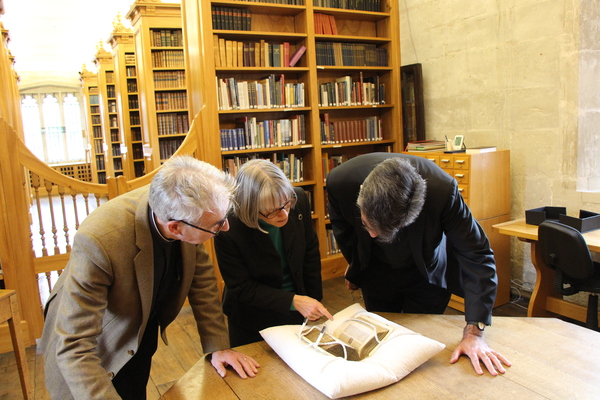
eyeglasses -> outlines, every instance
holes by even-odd
[[[184,224],[197,229],[204,232],[212,234],[214,237],[218,236],[221,231],[226,223],[227,221],[227,217],[225,217],[225,218],[215,224],[216,226],[217,224],[217,230],[215,231],[211,231],[197,226],[187,222],[183,220],[170,219],[169,221],[180,222]]]
[[[285,202],[282,206],[271,211],[266,214],[259,212],[260,214],[261,215],[267,219],[271,219],[278,215],[282,210],[288,211],[293,207],[294,207],[297,201],[297,197],[295,193],[294,192],[293,198]]]

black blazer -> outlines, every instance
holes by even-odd
[[[424,277],[431,283],[450,290],[454,293],[465,298],[465,320],[491,323],[491,313],[496,294],[497,280],[494,258],[486,234],[474,218],[459,192],[456,181],[434,163],[421,157],[394,153],[369,153],[351,159],[332,170],[327,178],[327,185],[330,218],[337,243],[350,265],[346,278],[359,286],[358,274],[369,265],[373,240],[362,225],[356,201],[361,185],[370,172],[383,160],[393,157],[406,158],[427,182],[426,200],[422,211],[416,221],[407,227],[407,234],[415,263]]]
[[[234,216],[229,219],[230,229],[215,238],[215,245],[219,268],[226,285],[223,303],[223,309],[229,318],[249,329],[260,330],[267,327],[289,323],[292,314],[298,317],[300,313],[289,311],[295,294],[306,295],[320,301],[322,297],[321,265],[318,238],[313,228],[310,207],[307,196],[302,188],[294,188],[298,200],[294,208],[290,210],[288,222],[281,228],[286,259],[289,265],[296,287],[296,294],[282,289],[283,281],[283,272],[279,255],[267,234],[255,229],[251,229]]]

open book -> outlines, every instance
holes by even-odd
[[[333,333],[326,332],[326,325],[313,326],[304,330],[301,334],[302,339],[315,348],[337,357],[341,357],[351,361],[359,361],[369,356],[389,335],[394,330],[393,327],[386,324],[367,315],[359,313],[353,317],[345,320],[337,327]]]

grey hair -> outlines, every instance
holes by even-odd
[[[210,164],[196,159],[190,156],[174,156],[167,161],[157,173],[151,183],[149,193],[149,204],[156,216],[161,220],[166,222],[171,219],[188,221],[194,223],[200,220],[204,212],[210,212],[227,211],[233,199],[233,193],[235,189],[235,182],[230,176]]]
[[[283,200],[293,198],[294,192],[293,186],[280,168],[271,162],[263,159],[254,159],[243,164],[236,176],[236,181],[238,188],[235,193],[236,211],[237,216],[247,227],[258,229],[264,231],[259,225],[259,213],[262,211],[267,211],[269,207],[274,208],[279,206]]]
[[[385,243],[392,243],[401,229],[413,223],[419,215],[425,203],[426,191],[426,182],[412,165],[406,160],[398,157],[394,157],[384,161],[374,168],[365,180],[360,190],[357,202],[359,209],[371,226],[378,234],[378,240]]]

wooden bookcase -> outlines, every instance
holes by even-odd
[[[378,11],[349,10],[314,6],[314,1],[306,0],[297,6],[298,1],[290,0],[288,4],[236,1],[211,1],[183,0],[182,4],[188,56],[189,90],[196,95],[190,101],[190,111],[194,114],[202,110],[207,122],[205,160],[234,173],[236,163],[248,157],[261,157],[276,161],[301,160],[301,175],[293,184],[301,186],[312,195],[314,224],[319,237],[322,260],[322,274],[324,279],[343,275],[347,263],[332,243],[326,204],[325,175],[334,164],[359,154],[376,151],[403,151],[402,132],[400,65],[399,17],[397,0],[381,0]],[[267,126],[293,124],[299,119],[304,130],[304,140],[275,142],[271,147],[261,146],[254,148],[225,149],[221,141],[221,130],[244,127],[246,117],[252,125],[262,123]],[[239,108],[222,105],[228,89],[238,87],[238,93],[245,93],[246,86],[258,89],[268,75],[278,88],[282,83],[296,85],[287,92],[289,99],[297,99],[292,93],[302,92],[304,103],[289,101],[280,107],[248,107],[246,97],[242,94]],[[359,83],[372,83],[382,101],[353,97],[346,103],[338,97],[337,105],[324,103],[321,92],[329,89],[328,100],[335,96],[335,81],[341,82],[337,88],[339,95],[346,94]],[[293,54],[301,46],[306,46],[306,52],[293,67],[288,67],[284,57],[272,59],[272,67],[255,54],[265,55],[264,44],[271,45],[271,53]],[[363,54],[380,55],[386,52],[379,66],[354,66]],[[320,14],[333,16],[338,32],[321,31],[314,23],[324,19]],[[213,21],[230,14],[234,24],[221,26],[229,29],[213,29]],[[323,125],[334,128],[338,135],[324,137]],[[341,49],[349,57],[335,66],[331,59],[339,59]],[[249,15],[251,29],[242,30],[244,17]],[[375,137],[369,141],[359,134],[368,130]],[[339,51],[327,58],[325,50]],[[369,65],[376,64],[377,59],[368,58]],[[241,62],[233,61],[237,53]]]
[[[89,136],[89,150],[88,155],[92,173],[92,181],[95,183],[106,183],[106,168],[105,145],[100,108],[100,100],[97,74],[91,72],[83,66],[80,76],[84,96],[84,101],[86,110],[87,124]]]
[[[186,80],[185,55],[182,28],[181,5],[177,3],[169,3],[137,1],[132,6],[127,15],[133,25],[137,63],[137,81],[139,90],[142,136],[142,142],[148,145],[152,155],[146,162],[146,170],[150,171],[158,167],[172,155],[183,141],[189,129],[190,118],[188,114],[188,91]]]
[[[97,69],[99,99],[101,123],[104,137],[105,169],[106,177],[115,177],[123,175],[123,159],[121,153],[121,144],[120,117],[121,111],[117,104],[117,91],[115,65],[113,55],[104,49],[100,43],[96,55],[95,62]],[[100,176],[98,178],[100,182]]]
[[[135,45],[133,33],[130,29],[124,27],[119,19],[108,41],[112,48],[114,63],[116,93],[119,112],[119,125],[121,129],[121,151],[124,175],[130,180],[145,175],[146,169],[143,151],[144,143],[142,133],[140,100],[137,70]]]

